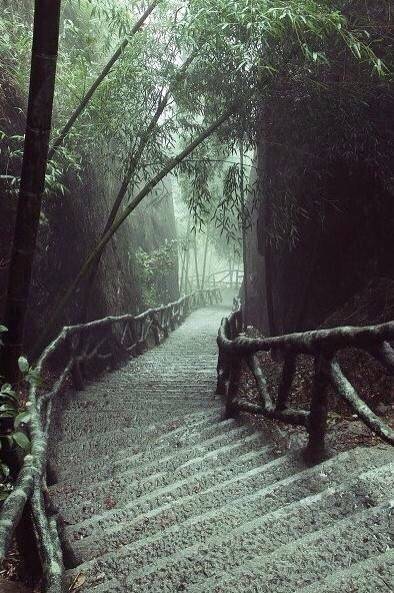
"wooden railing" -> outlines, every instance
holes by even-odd
[[[335,357],[338,351],[348,348],[355,347],[366,351],[379,361],[390,374],[394,374],[394,350],[390,344],[394,337],[394,322],[364,327],[343,327],[258,339],[252,339],[245,336],[242,325],[242,312],[239,308],[228,317],[222,320],[217,341],[219,347],[217,393],[225,397],[226,417],[234,417],[242,411],[261,415],[290,424],[304,426],[310,435],[306,455],[311,462],[319,462],[326,456],[325,441],[328,410],[328,386],[331,385],[338,396],[347,402],[354,412],[374,433],[390,444],[394,445],[394,431],[388,426],[366,405],[345,375]],[[314,358],[314,377],[309,410],[302,410],[289,407],[288,403],[299,354],[306,354]],[[283,361],[282,373],[275,402],[271,397],[257,354],[262,351],[270,351],[276,360],[279,356]],[[241,367],[244,360],[253,374],[260,397],[260,402],[256,404],[238,397]]]
[[[46,484],[47,446],[53,403],[70,381],[76,390],[83,389],[85,381],[117,365],[123,360],[143,353],[148,347],[157,345],[184,320],[191,311],[199,307],[221,302],[220,290],[204,290],[182,297],[178,301],[135,315],[112,316],[84,324],[65,327],[54,341],[43,352],[35,368],[43,383],[32,386],[29,393],[27,407],[31,413],[27,427],[31,441],[31,452],[26,456],[14,488],[0,509],[0,564],[4,559],[11,543],[15,529],[27,504],[31,511],[45,578],[45,590],[50,593],[62,593],[62,553],[58,535],[56,514],[51,516]]]
[[[215,272],[209,275],[206,282],[206,287],[221,288],[230,288],[239,289],[242,284],[243,280],[244,273],[242,269],[236,269],[230,270],[228,269]]]

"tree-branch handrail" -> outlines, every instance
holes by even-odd
[[[221,270],[214,272],[210,273],[206,279],[204,286],[208,286],[223,288],[235,287],[239,287],[242,283],[244,275],[244,272],[242,268],[236,268],[232,270],[230,269]]]
[[[198,307],[221,302],[221,294],[219,289],[205,289],[183,296],[175,302],[145,311],[136,315],[128,314],[107,317],[82,324],[65,326],[58,335],[45,349],[39,358],[35,369],[39,376],[50,375],[45,385],[33,384],[29,391],[27,407],[31,415],[27,426],[31,441],[31,451],[25,458],[13,490],[0,508],[0,565],[5,558],[26,503],[30,501],[36,533],[43,562],[47,593],[61,593],[62,568],[60,542],[55,528],[56,518],[49,516],[44,501],[47,497],[46,477],[47,449],[48,434],[51,421],[52,402],[58,397],[71,378],[75,390],[82,390],[91,366],[93,374],[114,366],[121,361],[144,352],[151,334],[156,346],[175,329],[190,312]],[[140,324],[140,332],[135,331]],[[130,339],[127,345],[126,336]]]
[[[335,393],[347,403],[364,424],[383,440],[394,445],[394,431],[375,414],[360,397],[351,382],[347,379],[335,357],[338,351],[353,347],[369,352],[389,373],[394,374],[394,349],[390,343],[394,338],[394,322],[360,327],[348,326],[294,333],[266,338],[250,338],[243,333],[242,311],[240,306],[228,316],[222,319],[217,340],[219,351],[217,370],[217,393],[225,397],[226,417],[233,417],[243,411],[258,414],[290,424],[304,426],[309,434],[307,454],[311,461],[317,462],[326,456],[325,442],[328,402],[327,389],[330,384]],[[296,359],[299,354],[311,355],[314,359],[314,380],[309,411],[289,408],[288,401],[296,368]],[[283,361],[282,377],[279,386],[276,402],[272,400],[257,354],[262,351],[271,352],[275,359],[281,357]],[[251,403],[238,396],[238,388],[243,360],[248,365],[254,377],[260,397],[259,404]]]

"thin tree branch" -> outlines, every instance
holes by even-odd
[[[50,160],[52,159],[56,151],[61,145],[76,121],[83,112],[97,89],[101,83],[109,73],[115,63],[123,53],[129,42],[129,38],[126,38],[121,44],[112,56],[91,86],[60,132],[58,136],[49,149],[48,158]],[[159,4],[160,0],[154,0],[148,7],[140,18],[133,27],[130,33],[130,37],[134,36],[141,28],[146,20],[158,4]]]

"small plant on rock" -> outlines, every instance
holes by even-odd
[[[30,419],[29,404],[21,405],[17,391],[8,383],[0,383],[0,506],[12,491],[15,478],[22,463],[24,456],[30,451],[30,440],[26,428]],[[39,380],[36,371],[30,367],[26,358],[22,356],[18,361],[19,368],[22,374],[23,378],[21,382],[26,382],[29,384],[35,383]],[[2,345],[1,334],[7,331],[6,327],[0,325],[0,348]]]

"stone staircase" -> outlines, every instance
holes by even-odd
[[[78,394],[70,394],[52,437],[52,456],[57,462],[58,483],[50,487],[51,498],[64,519],[64,535],[76,566],[66,571],[69,589],[91,593],[173,593],[185,591],[192,593],[295,593],[365,593],[393,591],[394,575],[393,530],[391,497],[394,473],[392,450],[386,446],[352,449],[311,468],[306,466],[299,451],[290,452],[279,446],[269,427],[258,431],[236,420],[221,420],[221,403],[214,397],[216,354],[215,336],[223,311],[217,307],[198,310],[162,344]]]

